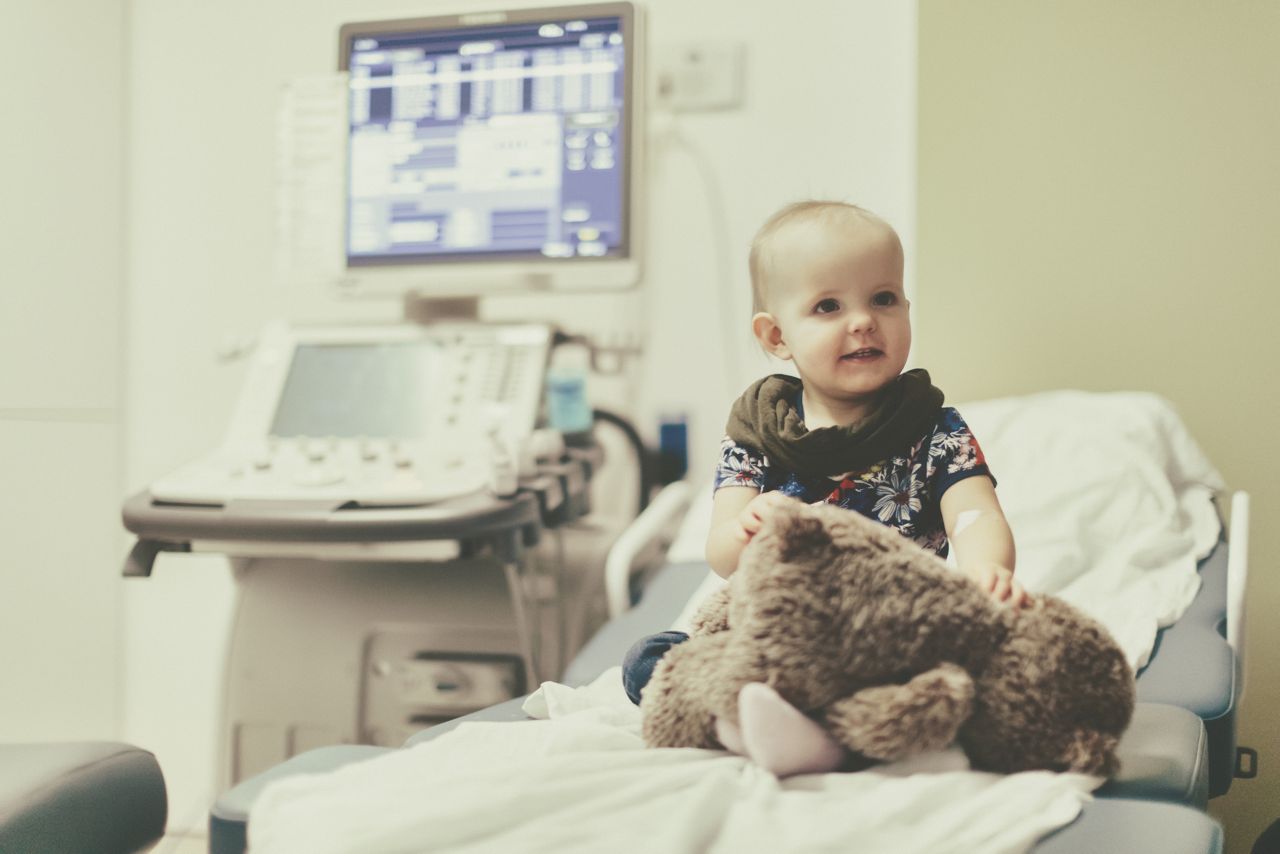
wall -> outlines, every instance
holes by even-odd
[[[111,738],[119,736],[121,561],[124,542],[118,525],[120,460],[120,329],[124,268],[124,2],[69,0],[57,3],[0,4],[0,30],[10,35],[0,57],[0,95],[6,107],[5,157],[0,158],[0,256],[5,270],[0,304],[0,541],[5,545],[0,577],[0,678],[6,700],[0,710],[0,741]]]
[[[767,214],[785,202],[812,195],[854,199],[899,224],[907,247],[913,246],[914,4],[809,0],[788,15],[758,12],[728,0],[656,0],[648,5],[652,46],[713,40],[741,42],[747,47],[747,102],[740,110],[655,122],[651,128],[648,273],[641,294],[617,300],[547,301],[537,310],[576,326],[630,332],[637,316],[648,352],[630,387],[596,386],[602,399],[625,407],[652,436],[658,412],[683,411],[690,417],[695,471],[708,472],[730,398],[769,365],[749,342],[745,255],[750,236]],[[397,306],[340,306],[315,293],[274,283],[275,108],[281,86],[298,75],[328,72],[335,66],[339,22],[455,12],[457,3],[335,0],[234,0],[214,6],[189,0],[132,0],[128,84],[131,92],[130,306],[127,485],[133,489],[212,448],[222,433],[242,375],[242,364],[221,364],[216,357],[273,317],[345,320],[396,316]],[[130,736],[157,750],[170,783],[173,823],[199,827],[212,794],[213,739],[218,703],[218,668],[234,593],[224,561],[209,557],[170,554],[159,560],[154,578],[129,590],[126,717]],[[727,347],[720,342],[726,322],[738,331]],[[524,310],[510,303],[494,312]]]
[[[1239,741],[1262,752],[1261,773],[1255,781],[1239,781],[1210,811],[1226,823],[1230,851],[1246,852],[1261,829],[1280,814],[1280,725],[1272,711],[1280,697],[1280,630],[1268,611],[1280,585],[1269,564],[1280,551],[1280,532],[1267,522],[1280,508],[1280,463],[1265,450],[1267,430],[1280,412],[1272,371],[1280,361],[1280,345],[1274,332],[1280,264],[1275,239],[1280,230],[1280,116],[1274,93],[1280,90],[1280,6],[1262,2],[1050,2],[922,0],[919,12],[919,136],[918,205],[919,357],[955,401],[1052,388],[1146,389],[1170,398],[1232,487],[1253,493],[1252,585],[1247,688]]]

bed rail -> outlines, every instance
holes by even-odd
[[[639,570],[643,562],[656,545],[664,550],[674,537],[680,520],[688,509],[691,498],[691,487],[686,481],[678,481],[665,486],[644,511],[620,535],[608,553],[604,569],[607,606],[610,618],[616,618],[631,608],[630,581],[632,574]]]
[[[1236,656],[1237,678],[1236,701],[1243,695],[1245,670],[1246,622],[1245,604],[1247,592],[1250,495],[1243,490],[1232,493],[1229,530],[1230,547],[1227,571],[1227,601],[1226,630],[1227,640]]]

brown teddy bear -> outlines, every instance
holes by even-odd
[[[1053,596],[1038,596],[1023,610],[1001,605],[961,575],[896,532],[845,508],[797,503],[777,510],[745,550],[730,583],[699,611],[691,638],[664,655],[642,695],[644,740],[651,746],[716,748],[716,718],[737,722],[737,696],[746,683],[763,682],[827,729],[845,748],[866,759],[892,761],[959,742],[975,768],[1000,772],[1045,769],[1112,776],[1118,769],[1115,747],[1131,718],[1135,697],[1134,676],[1119,646],[1101,625]]]

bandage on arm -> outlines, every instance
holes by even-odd
[[[976,476],[955,483],[943,495],[940,503],[945,527],[960,570],[981,563],[993,563],[1012,571],[1015,567],[1016,552],[1013,537],[990,480],[986,477]]]

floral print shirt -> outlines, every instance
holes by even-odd
[[[723,438],[714,487],[747,486],[764,491],[777,490],[807,503],[823,501],[855,511],[892,527],[924,548],[945,558],[949,548],[940,509],[940,497],[956,482],[975,475],[991,476],[982,451],[967,424],[954,408],[942,408],[934,428],[903,453],[861,471],[848,473],[843,478],[805,477],[793,472],[775,470],[763,454]]]

